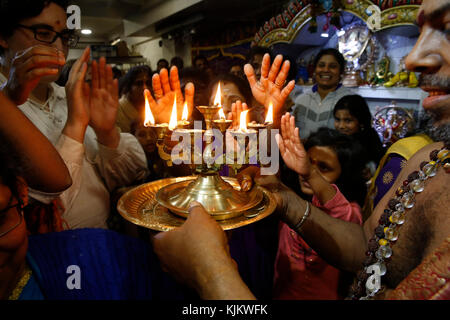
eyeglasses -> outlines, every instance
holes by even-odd
[[[67,46],[72,48],[76,46],[79,40],[79,36],[71,30],[66,30],[60,33],[53,30],[47,27],[43,26],[27,26],[19,24],[16,26],[23,28],[33,31],[35,39],[41,42],[51,44],[56,41],[58,37],[61,38],[63,45]]]
[[[21,203],[19,201],[17,204],[11,205],[0,211],[0,238],[13,230],[21,224],[23,217],[23,211],[21,207]],[[10,202],[13,200],[11,196]]]

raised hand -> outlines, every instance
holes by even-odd
[[[90,49],[89,47],[84,50],[82,55],[74,64],[71,69],[68,80],[65,87],[68,107],[68,118],[63,133],[73,139],[83,144],[85,131],[90,121],[90,90],[89,85],[85,82],[85,78],[88,66],[87,65],[89,58]]]
[[[307,178],[311,172],[311,164],[309,160],[308,155],[299,137],[299,129],[295,127],[295,118],[288,113],[281,117],[281,136],[277,133],[276,138],[280,151],[282,157],[288,167],[298,173],[298,174]]]
[[[181,115],[185,99],[188,105],[189,114],[192,113],[194,105],[194,85],[191,83],[186,84],[185,91],[185,97],[183,97],[180,84],[177,67],[173,66],[170,70],[170,77],[166,68],[163,68],[159,73],[152,76],[152,83],[155,99],[150,95],[147,96],[149,100],[150,107],[157,123],[169,122],[175,95],[176,93],[177,103],[177,113]]]
[[[119,106],[118,85],[118,80],[113,78],[113,74],[111,66],[107,65],[105,57],[100,57],[98,64],[96,60],[92,62],[92,77],[89,106],[90,110],[90,120],[89,124],[94,130],[97,136],[98,141],[104,145],[113,148],[117,147],[120,139],[116,126],[117,111]]]
[[[265,54],[263,58],[261,69],[261,79],[256,79],[255,73],[253,67],[249,64],[244,65],[244,71],[248,80],[254,97],[257,101],[265,106],[266,111],[272,101],[275,115],[274,120],[279,117],[275,116],[281,111],[284,104],[291,91],[292,91],[295,85],[295,81],[293,80],[286,85],[285,84],[290,68],[290,63],[287,59],[283,64],[283,55],[277,55],[272,64],[271,63],[269,54]]]
[[[51,46],[38,45],[28,48],[23,51],[17,52],[12,61],[7,82],[3,85],[2,90],[15,104],[20,105],[26,101],[31,93],[43,77],[48,76],[57,76],[60,67],[62,67],[65,63],[64,53]]]
[[[231,111],[227,115],[227,119],[233,121],[231,127],[230,125],[230,129],[234,129],[235,130],[239,129],[240,114],[244,111],[248,110],[248,107],[246,103],[242,103],[239,99],[234,103],[232,103],[232,107]]]

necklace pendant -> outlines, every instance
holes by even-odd
[[[450,162],[446,162],[448,163],[445,163],[443,167],[444,167],[444,169],[447,174],[450,173]]]
[[[401,225],[405,222],[405,213],[403,212],[394,212],[391,216],[389,220],[390,220],[390,222],[394,224]]]
[[[415,201],[413,194],[410,193],[412,192],[406,192],[402,197],[401,201],[405,208],[409,209],[413,207],[414,207]]]
[[[437,169],[437,168],[434,161],[431,161],[423,167],[423,173],[428,177],[434,177],[436,175]]]
[[[414,192],[419,193],[423,191],[424,189],[424,181],[420,179],[415,179],[417,180],[412,181],[410,185],[411,185],[411,188]]]
[[[443,149],[438,152],[437,157],[441,162],[450,154],[448,150],[447,149]]]
[[[387,246],[380,246],[376,253],[376,256],[379,260],[386,259],[390,258],[392,254],[392,250],[389,245],[385,245]]]
[[[391,228],[392,227],[386,227],[384,231],[385,231],[385,236],[387,240],[392,241],[396,241],[398,238],[398,232],[395,227]]]

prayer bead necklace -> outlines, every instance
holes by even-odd
[[[420,170],[412,172],[395,193],[395,197],[389,200],[387,207],[384,211],[379,220],[379,224],[375,231],[374,236],[369,240],[368,247],[367,256],[363,264],[364,268],[357,273],[356,281],[351,288],[351,299],[368,300],[384,290],[381,284],[381,277],[385,275],[387,271],[386,264],[393,254],[392,247],[398,238],[399,228],[404,224],[405,220],[406,210],[413,208],[415,204],[415,193],[421,193],[424,189],[426,180],[435,176],[439,167],[443,167],[446,172],[450,174],[450,153],[448,149],[444,147],[440,150],[435,150],[430,153],[430,161],[425,161],[420,164]]]

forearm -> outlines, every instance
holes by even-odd
[[[211,277],[203,277],[199,284],[197,286],[197,291],[202,299],[209,300],[254,300],[255,298],[240,276],[236,267],[235,268],[231,261],[222,263],[220,268],[213,270]]]
[[[118,147],[120,140],[120,134],[116,126],[115,128],[111,130],[106,132],[99,131],[99,130],[95,131],[97,138],[98,142],[105,146],[106,146],[113,149]]]
[[[300,234],[311,247],[325,260],[329,263],[338,268],[352,272],[359,270],[365,257],[366,245],[367,242],[363,228],[360,225],[334,218],[329,215],[318,208],[311,206],[311,211],[310,215],[305,221],[299,230],[294,230]],[[285,221],[293,230],[303,216],[306,209],[306,201],[294,194],[289,200],[289,204],[285,210]]]
[[[315,168],[312,168],[310,175],[306,180],[310,185],[315,195],[322,205],[326,203],[333,198],[336,194],[335,188],[319,174]]]
[[[28,184],[35,189],[47,192],[59,192],[68,188],[72,183],[70,175],[63,161],[56,150],[51,143],[29,120],[13,103],[0,93],[0,132],[11,144],[22,158],[26,159],[25,168],[25,177]]]
[[[147,160],[144,152],[136,137],[128,133],[121,133],[119,139],[119,145],[115,148],[111,148],[104,145],[99,142],[98,145],[99,151],[98,156],[96,159],[96,165],[109,190],[114,190],[116,187],[128,185],[144,178],[148,175]]]
[[[64,129],[63,127],[62,134],[63,134],[72,139],[82,144],[84,143],[85,133],[86,133],[87,125],[81,123],[77,121],[73,121],[69,118],[66,123]]]

